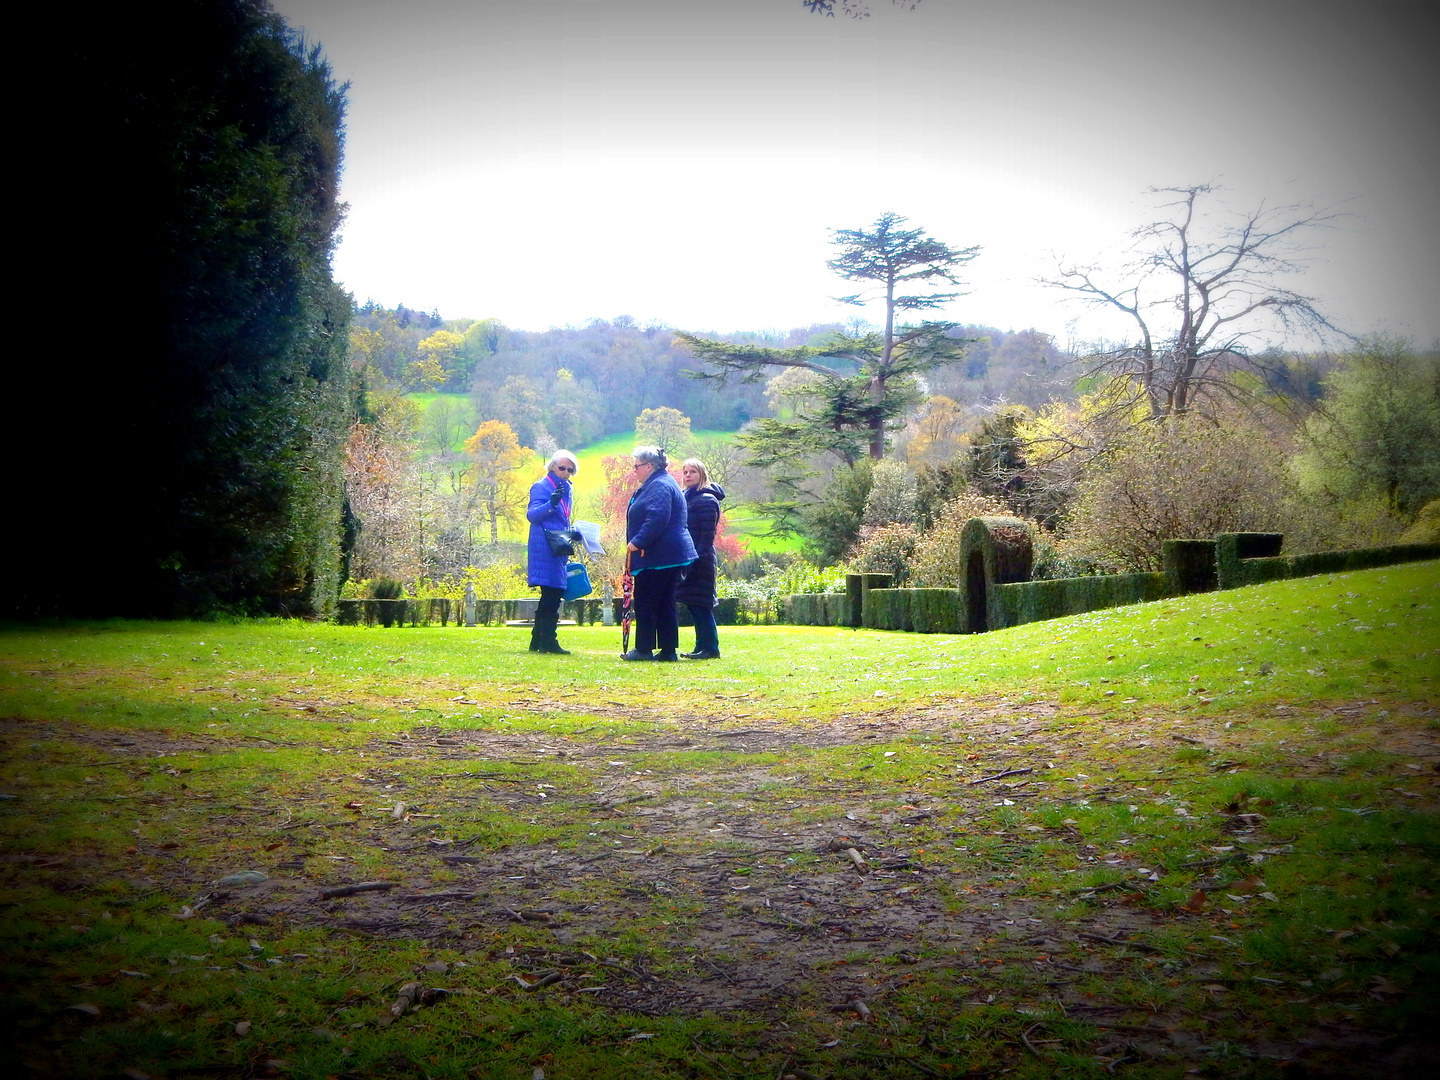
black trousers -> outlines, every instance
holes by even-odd
[[[678,615],[676,607],[675,594],[681,567],[672,567],[661,569],[647,569],[634,576],[634,609],[637,628],[635,646],[640,652],[651,652],[657,647],[662,650],[677,650],[679,643]]]
[[[532,626],[532,647],[550,644],[557,641],[557,629],[560,607],[564,594],[564,589],[545,586],[540,586],[541,595]]]

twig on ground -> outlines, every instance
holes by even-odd
[[[989,776],[979,778],[967,782],[972,785],[979,784],[1008,777],[1010,776],[1027,774],[1033,772],[1033,768],[1028,767],[1019,769],[1008,770]]]
[[[321,889],[319,898],[324,899],[347,897],[364,893],[386,891],[398,887],[398,883],[374,881],[352,885]]]

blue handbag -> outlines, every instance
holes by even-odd
[[[567,585],[563,597],[564,601],[574,601],[588,596],[593,590],[585,564],[580,562],[569,562],[566,567],[566,577]]]

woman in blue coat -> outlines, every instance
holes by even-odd
[[[559,644],[557,634],[560,605],[567,585],[566,573],[567,555],[552,555],[545,534],[546,530],[570,531],[572,502],[571,484],[578,467],[577,458],[567,450],[556,450],[547,463],[547,474],[531,487],[526,516],[529,522],[527,579],[529,584],[540,588],[541,597],[533,624],[529,649],[533,652],[569,655]]]
[[[686,502],[674,478],[668,474],[666,456],[661,448],[642,446],[632,452],[639,488],[632,496],[627,512],[627,550],[634,583],[633,606],[636,622],[636,647],[623,655],[623,659],[633,661],[677,661],[679,638],[675,593],[680,571],[696,559],[696,552],[687,528]],[[659,655],[651,655],[658,644]]]
[[[689,458],[682,465],[681,482],[687,506],[687,528],[697,553],[697,559],[684,572],[676,592],[676,600],[687,605],[694,623],[696,640],[695,651],[681,655],[691,659],[718,659],[720,655],[714,608],[719,604],[716,595],[716,558],[714,543],[721,515],[720,502],[726,497],[723,488],[711,482],[706,467],[699,459]]]

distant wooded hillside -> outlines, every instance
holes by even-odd
[[[646,408],[672,407],[689,416],[696,428],[736,431],[753,418],[772,414],[765,381],[719,387],[684,376],[701,365],[687,349],[675,343],[672,327],[642,326],[626,316],[537,332],[510,329],[497,319],[448,318],[399,305],[391,310],[371,302],[355,310],[351,335],[352,359],[371,388],[413,392],[440,391],[470,394],[480,417],[504,420],[526,446],[583,446],[611,433],[633,430],[634,418]],[[962,326],[954,335],[967,341],[964,362],[931,375],[929,390],[979,410],[1003,403],[1037,408],[1052,399],[1069,397],[1073,390],[1072,358],[1047,335],[1035,330],[1009,332],[983,326]],[[783,348],[820,343],[843,328],[839,322],[774,331],[715,335],[718,339]]]

